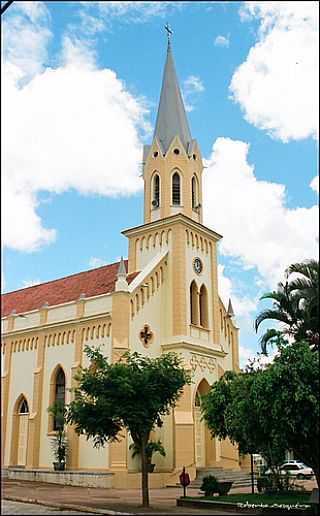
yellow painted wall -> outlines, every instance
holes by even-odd
[[[39,311],[35,311],[37,312],[30,312],[24,317],[15,317],[14,320],[14,329],[16,330],[20,330],[38,326],[40,322],[40,316]]]
[[[46,348],[44,362],[44,374],[42,400],[41,433],[39,464],[40,467],[51,467],[53,460],[50,437],[48,434],[48,429],[49,415],[47,411],[50,404],[49,397],[49,389],[51,377],[54,370],[59,363],[62,366],[66,377],[66,403],[68,403],[70,399],[70,392],[67,390],[71,388],[71,369],[73,364],[74,352],[74,343],[70,343],[63,346],[58,346]]]
[[[76,314],[76,307],[75,303],[69,303],[71,304],[66,304],[61,306],[49,309],[48,308],[47,322],[49,323],[66,320],[75,318]]]
[[[8,413],[6,437],[5,454],[4,464],[8,465],[10,461],[10,456],[12,432],[12,419],[14,406],[19,396],[22,394],[27,398],[30,413],[32,408],[33,384],[33,372],[36,366],[36,350],[30,350],[28,351],[13,352],[11,360],[11,373],[13,380],[10,384],[9,398],[8,403]]]

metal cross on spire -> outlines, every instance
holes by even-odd
[[[167,31],[168,44],[168,48],[170,45],[170,38],[173,33],[173,32],[168,23],[168,21],[165,26],[165,30]]]

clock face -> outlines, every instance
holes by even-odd
[[[198,257],[194,259],[193,264],[194,269],[197,274],[199,274],[201,273],[203,268],[202,261]]]

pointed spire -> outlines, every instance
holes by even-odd
[[[125,265],[122,255],[121,258],[117,274],[117,278],[115,286],[115,290],[118,291],[127,291],[128,289],[128,283],[126,278],[127,274]]]
[[[232,307],[231,299],[229,299],[228,309],[227,311],[227,315],[231,318],[233,318],[235,314],[234,315],[233,305]]]
[[[117,278],[122,277],[126,277],[127,273],[126,272],[125,264],[122,255],[121,258],[119,265],[117,276]]]
[[[170,39],[168,39],[167,54],[163,77],[160,99],[155,129],[154,138],[157,137],[164,153],[166,153],[174,137],[178,135],[186,151],[189,143],[191,143],[192,139],[181,94],[175,70],[170,43]]]

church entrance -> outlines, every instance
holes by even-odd
[[[203,468],[214,465],[216,458],[215,443],[215,439],[212,439],[210,432],[204,420],[201,420],[201,395],[205,394],[209,391],[210,387],[206,380],[202,380],[199,385],[195,396],[194,403],[193,414],[194,418],[195,458],[196,468]]]
[[[194,410],[194,417],[195,439],[195,450],[196,468],[205,467],[205,425],[204,421],[201,421],[201,416],[200,399],[198,393],[196,395]]]
[[[27,446],[28,432],[29,410],[27,402],[24,398],[20,406],[19,413],[19,426],[18,443],[17,466],[25,466],[27,458]]]

